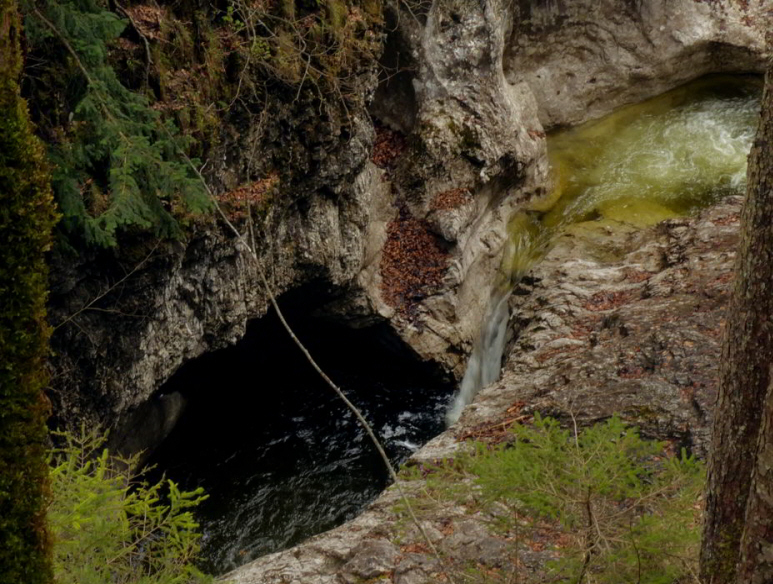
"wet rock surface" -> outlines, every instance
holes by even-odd
[[[740,199],[730,198],[696,218],[668,220],[649,230],[638,231],[615,224],[579,224],[563,235],[544,260],[519,284],[512,300],[511,328],[515,338],[501,381],[485,389],[463,415],[462,424],[471,433],[538,411],[558,418],[565,424],[587,425],[619,413],[624,420],[639,427],[644,435],[672,441],[702,456],[707,454],[709,423],[716,394],[716,381],[725,308],[732,288],[732,274]]]
[[[640,426],[643,434],[689,448],[699,455],[706,455],[725,309],[731,289],[741,199],[734,196],[692,218],[670,220],[642,231],[617,223],[580,224],[559,238],[550,252],[524,279],[513,298],[512,343],[502,379],[481,391],[457,424],[430,442],[412,458],[413,464],[426,465],[451,457],[470,438],[495,438],[513,424],[527,420],[535,412],[555,416],[567,424],[587,425],[618,412],[626,422]],[[400,499],[393,486],[355,520],[289,550],[265,556],[223,577],[236,584],[278,584],[282,582],[357,582],[366,570],[373,581],[400,584],[420,584],[439,581],[440,566],[414,527],[397,522],[394,510]],[[459,506],[442,506],[421,520],[432,542],[448,557],[471,560],[483,566],[509,565],[511,549],[485,527],[489,519]],[[535,570],[550,556],[537,541],[518,555],[526,569]],[[408,491],[422,488],[419,480],[405,484]]]

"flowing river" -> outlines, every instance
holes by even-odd
[[[506,341],[510,293],[514,284],[549,248],[551,243],[569,224],[613,227],[622,223],[643,226],[688,213],[744,188],[746,159],[752,140],[758,112],[760,81],[748,78],[715,77],[701,80],[643,103],[624,108],[607,117],[547,138],[554,179],[552,194],[513,217],[503,271],[506,275],[493,291],[489,311],[459,390],[452,401],[452,388],[423,367],[385,331],[351,331],[325,325],[296,310],[295,328],[320,363],[367,415],[395,464],[404,461],[415,449],[444,428],[444,420],[454,422],[479,389],[499,378]],[[183,368],[162,390],[186,394],[189,408],[173,433],[153,456],[159,470],[189,489],[202,485],[210,495],[197,514],[203,528],[203,569],[218,574],[268,552],[277,551],[352,518],[388,484],[388,476],[375,451],[352,416],[312,370],[271,314],[252,325],[243,341],[233,348],[206,355]]]
[[[250,326],[244,339],[234,347],[205,355],[184,367],[162,390],[182,392],[188,399],[188,407],[174,431],[153,456],[156,480],[162,472],[189,490],[202,485],[210,497],[196,511],[203,530],[201,568],[218,575],[259,556],[286,548],[354,517],[390,483],[387,473],[372,444],[349,410],[312,369],[280,325],[274,313],[270,313]],[[443,430],[443,414],[454,387],[422,364],[385,329],[352,330],[318,320],[286,304],[285,312],[296,332],[321,365],[369,420],[395,466],[401,463],[422,444]]]
[[[459,389],[446,415],[447,423],[454,423],[479,389],[498,379],[501,369],[509,314],[508,301],[513,286],[548,250],[552,241],[570,225],[609,226],[622,223],[642,227],[686,214],[710,205],[726,195],[744,193],[746,177],[746,162],[756,128],[761,90],[760,79],[745,77],[714,76],[702,79],[641,103],[622,108],[606,117],[548,136],[548,148],[554,184],[551,194],[514,217],[510,224],[510,241],[503,261],[506,278],[499,282],[492,294],[486,319]]]

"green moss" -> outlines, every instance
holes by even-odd
[[[214,104],[228,99],[229,90],[223,73],[225,66],[226,53],[209,17],[203,11],[193,14],[194,26],[167,12],[160,22],[160,41],[152,44],[154,75],[157,80],[161,108],[167,110],[173,117],[182,134],[189,138],[188,155],[195,157],[205,157],[218,141],[219,129],[222,121]]]
[[[289,20],[294,20],[296,16],[296,11],[295,0],[281,0],[281,12],[284,17]]]
[[[363,9],[370,19],[375,20],[380,20],[382,17],[383,6],[380,0],[363,0],[362,5]]]
[[[326,3],[326,8],[327,24],[332,30],[334,35],[338,36],[345,26],[348,13],[348,8],[345,2],[341,0],[329,0]]]
[[[0,310],[0,479],[0,584],[41,584],[51,581],[50,550],[44,520],[44,511],[47,495],[47,468],[45,464],[45,407],[41,391],[47,383],[45,364],[49,331],[45,317],[47,276],[44,255],[50,244],[50,235],[55,219],[47,169],[41,145],[32,134],[26,104],[19,96],[18,78],[21,71],[19,18],[14,0],[0,0],[0,296],[3,300]]]
[[[193,177],[180,152],[204,162],[217,151],[221,139],[236,141],[246,125],[255,141],[246,170],[249,179],[278,164],[273,160],[261,160],[262,146],[278,112],[289,117],[294,107],[319,111],[310,124],[324,129],[325,136],[347,136],[352,112],[364,107],[363,81],[373,69],[382,47],[383,0],[282,0],[253,3],[237,0],[203,4],[162,2],[157,4],[126,5],[133,17],[89,0],[67,3],[45,0],[37,5],[25,0],[28,21],[27,48],[36,64],[35,75],[25,79],[25,94],[30,96],[33,120],[50,147],[57,203],[63,215],[61,230],[78,242],[115,245],[127,229],[153,229],[161,236],[183,237],[180,227],[190,209],[205,211],[199,183],[169,187],[169,182]],[[96,84],[89,82],[61,42],[67,40]],[[38,10],[54,23],[55,33],[38,18]],[[162,166],[178,168],[175,172],[157,170]],[[99,121],[106,116],[119,123]]]
[[[272,65],[277,74],[283,81],[294,85],[301,82],[304,66],[302,59],[303,54],[297,45],[297,37],[291,30],[281,30],[276,35],[274,46],[274,51],[272,57]]]

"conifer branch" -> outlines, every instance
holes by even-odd
[[[86,69],[77,53],[69,42],[56,26],[41,13],[37,6],[33,5],[33,11],[43,24],[53,32],[73,58],[76,64],[84,76],[89,86],[94,87],[94,83],[87,69]]]
[[[30,13],[61,42],[86,82],[89,90],[72,111],[88,123],[89,139],[97,147],[90,150],[79,144],[79,155],[72,154],[66,145],[54,147],[54,151],[65,160],[57,165],[62,178],[59,202],[65,218],[71,218],[82,225],[88,242],[107,247],[116,245],[116,231],[120,226],[135,225],[144,228],[154,227],[160,232],[170,235],[179,234],[179,228],[174,217],[159,198],[159,194],[180,193],[184,206],[195,211],[209,208],[208,201],[197,180],[187,172],[187,165],[181,161],[169,159],[167,152],[180,149],[178,144],[167,144],[153,128],[159,120],[159,114],[150,108],[145,97],[126,88],[105,59],[106,44],[115,38],[126,25],[114,13],[106,11],[90,13],[60,5],[52,17],[33,4]],[[107,166],[104,172],[110,202],[108,208],[92,216],[85,206],[82,193],[83,177],[93,174],[93,167]],[[101,20],[101,26],[93,25],[88,32],[94,36],[89,45],[91,54],[70,40],[89,35],[78,29],[74,32],[68,23],[81,17],[85,14],[97,17],[86,22]],[[173,143],[177,141],[165,127],[164,132]]]

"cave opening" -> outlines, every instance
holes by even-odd
[[[208,353],[184,365],[161,389],[160,395],[183,394],[187,405],[172,433],[151,455],[152,479],[164,474],[187,489],[203,486],[210,497],[196,513],[203,531],[201,568],[218,575],[262,555],[283,549],[353,518],[389,484],[388,473],[368,437],[347,408],[307,362],[272,311],[249,324],[244,338],[232,347]],[[365,415],[394,463],[402,463],[421,445],[444,429],[443,415],[455,386],[438,368],[421,361],[385,323],[355,329],[314,314],[309,291],[300,290],[279,299],[284,315],[319,364]]]

